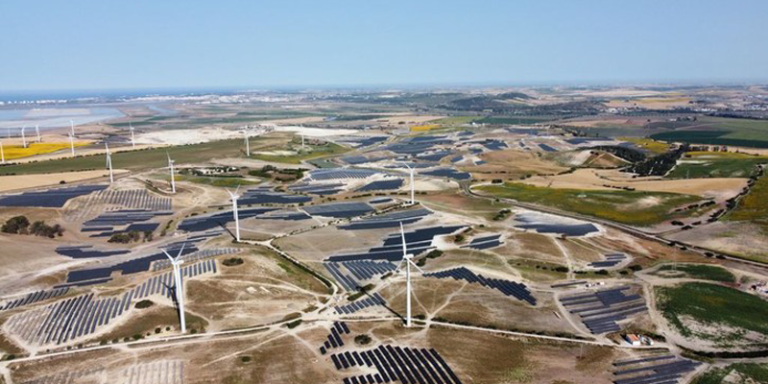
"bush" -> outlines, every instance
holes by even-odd
[[[30,224],[29,220],[24,216],[17,216],[9,219],[5,222],[0,230],[4,233],[21,234],[27,233],[27,229]]]
[[[249,356],[242,356],[240,359],[242,363],[247,363],[251,361],[253,359]]]
[[[131,232],[116,233],[111,236],[108,242],[113,243],[118,243],[125,244],[133,242],[138,242],[141,238],[141,234],[137,231],[129,231]]]
[[[139,309],[143,309],[151,307],[154,303],[150,300],[142,300],[137,303],[136,302],[135,308]]]
[[[225,260],[221,263],[225,266],[229,266],[228,267],[240,265],[244,263],[244,260],[241,258],[230,258]]]
[[[357,344],[364,345],[369,344],[372,340],[368,335],[364,334],[360,334],[355,337],[354,340]]]
[[[63,230],[60,225],[56,224],[52,226],[46,225],[44,221],[35,221],[31,226],[29,232],[37,236],[41,236],[50,238],[54,238],[56,236],[62,236]]]

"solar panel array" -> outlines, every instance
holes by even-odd
[[[170,271],[146,280],[140,285],[118,297],[95,298],[93,293],[74,297],[14,315],[3,325],[9,330],[30,344],[41,345],[61,345],[73,340],[93,334],[100,327],[108,325],[110,321],[120,316],[130,308],[132,300],[142,299],[154,295],[170,296],[172,292],[173,275]],[[182,277],[193,278],[202,274],[217,272],[217,268],[214,260],[208,260],[181,267]]]
[[[532,305],[536,305],[536,300],[528,289],[524,284],[506,280],[493,278],[487,278],[477,274],[464,267],[460,267],[443,271],[423,274],[427,277],[446,278],[450,277],[456,280],[464,280],[471,283],[478,283],[486,287],[495,288],[507,296],[511,296],[523,301],[530,303]]]
[[[363,299],[359,299],[345,305],[339,306],[334,307],[336,313],[341,314],[351,314],[357,312],[366,308],[380,305],[385,306],[386,302],[378,293],[374,293],[374,294],[370,296]]]
[[[398,261],[402,259],[402,243],[399,231],[389,235],[384,239],[383,246],[371,248],[364,253],[329,256],[325,261],[338,262],[360,260],[381,260]],[[414,231],[405,233],[406,241],[408,252],[415,256],[425,251],[433,248],[432,243],[435,236],[451,234],[464,226],[438,226],[418,229]]]
[[[547,152],[555,152],[558,151],[554,148],[546,144],[541,143],[537,145],[543,150]]]
[[[154,211],[142,209],[124,209],[116,211],[106,212],[99,215],[95,218],[87,221],[83,223],[82,232],[100,232],[90,237],[105,237],[113,235],[114,233],[129,232],[134,230],[142,232],[147,231],[154,231],[159,225],[159,223],[142,223],[160,216],[168,216],[172,215],[172,211]],[[122,227],[128,226],[121,230],[115,230],[115,227]]]
[[[562,305],[568,308],[570,312],[579,316],[586,327],[594,334],[619,331],[621,327],[616,323],[631,315],[647,311],[646,305],[641,295],[624,293],[631,287],[625,286],[590,293],[560,298]]]
[[[168,197],[154,195],[145,189],[133,189],[131,190],[103,190],[88,197],[85,201],[85,205],[96,205],[100,204],[117,205],[127,208],[143,209],[157,211],[168,211],[172,210],[172,199]]]
[[[17,194],[0,196],[0,206],[9,207],[33,207],[60,208],[64,206],[70,199],[105,189],[107,185],[80,185],[76,186],[51,189],[40,191],[33,191]]]
[[[94,284],[103,282],[109,279],[111,274],[119,270],[123,275],[148,271],[152,262],[167,259],[162,250],[157,252],[102,267],[81,269],[68,272],[67,279],[67,283],[81,283],[78,285],[84,285],[90,283]],[[215,230],[197,234],[183,241],[170,244],[165,249],[172,254],[176,255],[184,244],[182,256],[198,251],[197,243],[219,235],[224,232],[221,230]]]
[[[393,152],[402,154],[415,155],[421,154],[433,149],[436,145],[448,145],[454,142],[444,136],[417,136],[415,137],[409,137],[387,146],[387,149]]]
[[[331,359],[337,370],[341,371],[356,368],[367,371],[374,370],[374,373],[362,374],[342,379],[344,384],[365,384],[399,382],[406,384],[461,384],[461,381],[446,362],[434,348],[428,349],[421,348],[395,347],[388,345],[380,345],[379,347],[359,352],[355,351],[332,354]]]
[[[367,203],[359,202],[350,202],[348,203],[330,203],[304,207],[304,211],[313,216],[321,216],[339,218],[348,218],[363,215],[374,211],[376,210]]]
[[[493,151],[496,150],[500,150],[506,148],[508,148],[507,144],[503,141],[502,140],[486,139],[481,144],[488,149]]]
[[[76,259],[87,258],[98,258],[126,254],[130,252],[129,250],[105,250],[103,251],[94,249],[92,245],[77,245],[75,246],[60,246],[55,249],[55,252],[60,255]]]
[[[339,229],[350,230],[389,228],[399,227],[400,223],[405,224],[413,223],[432,213],[430,210],[422,208],[403,211],[398,211],[390,212],[385,214],[368,217],[353,221],[350,224],[337,226]]]
[[[427,161],[431,161],[438,162],[443,158],[447,156],[451,155],[452,152],[447,150],[439,150],[431,153],[419,155],[417,155],[417,159]]]
[[[34,303],[61,296],[68,292],[68,288],[57,288],[52,290],[44,291],[38,291],[30,293],[18,299],[8,301],[1,305],[0,306],[0,311],[8,310]]]
[[[111,374],[102,368],[96,368],[88,370],[69,370],[60,374],[50,375],[35,380],[23,382],[23,384],[71,384],[87,382],[89,383],[112,384],[184,384],[184,362],[180,360],[161,360],[147,363],[133,365]]]
[[[561,283],[551,285],[551,288],[559,288],[566,287],[583,284],[587,282],[584,280],[577,280],[575,281],[568,281]]]
[[[238,201],[239,205],[264,204],[297,204],[309,202],[313,198],[306,196],[294,195],[289,193],[270,191],[263,188],[258,188],[245,191],[239,199]]]
[[[311,219],[311,216],[303,212],[291,211],[282,210],[278,211],[273,211],[258,217],[259,220],[279,220],[298,221]]]
[[[180,256],[179,259],[183,260],[186,263],[194,262],[222,255],[238,253],[242,249],[230,247],[224,248],[211,248],[199,250],[193,253]],[[171,267],[170,261],[166,259],[164,260],[155,261],[152,265],[152,271],[155,272]]]
[[[332,180],[355,179],[363,179],[378,173],[377,171],[365,169],[351,168],[325,168],[323,169],[318,169],[310,171],[309,175],[309,179],[317,181]]]
[[[327,340],[325,341],[323,346],[320,347],[320,351],[323,355],[327,353],[330,349],[339,347],[344,346],[344,342],[340,335],[345,334],[350,334],[350,330],[345,322],[334,322],[331,329],[331,333],[327,336]]]
[[[485,236],[472,239],[470,243],[466,245],[462,246],[462,248],[469,248],[481,250],[486,249],[497,247],[502,245],[500,239],[501,235],[497,235]]]
[[[369,201],[370,204],[380,204],[390,202],[392,201],[392,198],[384,197],[380,198],[376,198]]]
[[[441,168],[430,171],[421,172],[421,174],[426,175],[449,178],[459,180],[467,180],[471,178],[470,174],[466,172],[461,172],[456,170],[452,168]]]
[[[403,184],[403,179],[398,178],[396,179],[391,179],[374,181],[357,189],[356,192],[374,191],[383,190],[395,190],[400,188]]]
[[[321,196],[335,194],[343,190],[345,185],[342,183],[298,183],[300,184],[295,184],[289,187],[289,189],[295,192],[302,193],[312,194]]]
[[[644,358],[630,361],[623,361],[615,362],[614,366],[625,368],[613,372],[615,377],[613,381],[616,384],[674,384],[679,382],[683,376],[693,371],[703,363],[700,362],[682,359],[677,359],[671,355]],[[672,362],[666,361],[672,359]]]
[[[356,261],[350,261],[341,263],[357,280],[368,280],[372,278],[376,275],[382,275],[395,270],[396,266],[392,263],[385,261],[379,261],[379,262],[367,260],[360,260]]]
[[[216,228],[220,228],[224,226],[228,223],[234,221],[233,211],[229,210],[211,214],[196,216],[184,219],[179,225],[178,229],[183,231],[192,232],[204,231]],[[271,211],[275,210],[275,208],[250,208],[246,209],[238,209],[238,217],[240,221],[250,218],[259,216]]]
[[[595,268],[599,268],[612,267],[617,265],[626,259],[626,255],[621,253],[617,253],[615,254],[609,254],[604,256],[606,260],[589,263],[589,266]]]

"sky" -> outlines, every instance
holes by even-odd
[[[0,91],[113,89],[334,87],[464,85],[632,84],[655,83],[727,83],[766,82],[768,78],[768,1],[650,0],[623,1],[611,0],[459,1],[447,0],[263,1],[127,0],[1,0],[0,5]]]

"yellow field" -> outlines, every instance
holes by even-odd
[[[61,150],[70,149],[70,144],[67,142],[61,142],[57,143],[30,143],[26,149],[21,146],[3,146],[4,155],[6,160],[11,160],[60,151]],[[88,142],[75,142],[75,147],[78,147],[88,145]]]
[[[438,124],[426,124],[428,125],[424,125],[412,126],[411,129],[412,132],[419,132],[428,131],[439,128],[442,126]]]
[[[664,153],[668,151],[669,145],[665,143],[656,141],[648,138],[628,137],[622,137],[618,139],[620,140],[630,142],[635,144],[647,150],[657,154]]]

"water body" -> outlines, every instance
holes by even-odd
[[[514,226],[519,229],[529,230],[530,229],[534,230],[538,233],[564,235],[573,237],[589,235],[588,234],[600,231],[596,225],[582,221],[559,216],[535,212],[526,212],[515,215],[514,219],[518,224]]]
[[[69,127],[71,119],[75,125],[89,124],[101,121],[119,118],[125,116],[122,112],[116,108],[108,107],[49,107],[45,108],[9,109],[0,110],[0,129],[8,129],[15,130],[14,135],[18,135],[21,127],[26,126],[33,129],[38,124],[41,130],[65,127]]]

